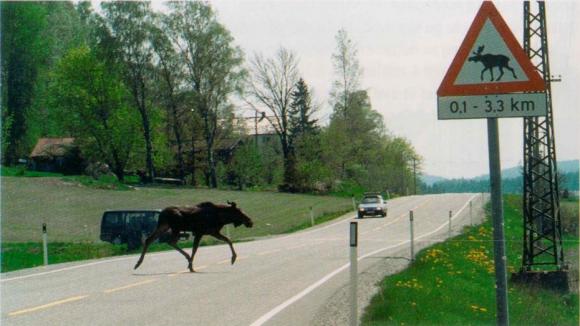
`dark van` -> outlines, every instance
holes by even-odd
[[[161,210],[110,210],[103,213],[101,224],[101,229],[100,240],[116,244],[127,244],[129,249],[133,249],[138,248],[141,244],[142,238],[149,235],[155,230],[159,216]]]

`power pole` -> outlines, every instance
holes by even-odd
[[[548,41],[545,3],[539,0],[533,9],[529,1],[524,1],[524,49],[532,62],[546,83],[546,101],[547,112],[546,116],[524,118],[524,161],[523,182],[524,242],[522,267],[520,272],[514,279],[528,282],[541,279],[541,283],[560,284],[555,287],[563,290],[568,288],[567,281],[567,274],[562,247],[558,176],[554,135],[553,114],[551,94],[551,80],[548,51]]]

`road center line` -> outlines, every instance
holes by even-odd
[[[107,293],[112,293],[118,291],[127,289],[135,287],[142,285],[148,284],[156,281],[158,279],[150,279],[143,281],[135,283],[134,283],[120,287],[104,290],[103,292],[109,294]]]
[[[250,326],[260,326],[297,301],[301,299],[320,286],[350,266],[349,262],[328,274],[302,291],[275,307],[252,323]],[[406,240],[394,245],[393,245],[376,250],[366,254],[358,258],[357,261],[360,261],[366,258],[386,250],[398,247],[406,244],[410,242],[410,240]],[[444,223],[438,228],[428,233],[422,235],[416,238],[417,240],[423,238],[440,231],[442,229],[447,226],[447,222]],[[459,216],[462,211],[466,208],[471,200],[478,195],[473,195],[455,214],[451,219],[454,219]]]
[[[20,315],[45,309],[59,305],[84,299],[85,298],[89,296],[87,295],[81,295],[53,302],[39,306],[29,308],[16,311],[12,312],[7,315],[10,316],[10,317]]]

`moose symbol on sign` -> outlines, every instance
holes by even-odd
[[[515,72],[509,65],[510,58],[506,56],[502,55],[488,54],[482,54],[484,49],[484,45],[478,46],[477,52],[473,52],[473,56],[469,57],[468,61],[473,62],[481,62],[484,66],[484,68],[481,72],[481,79],[483,82],[483,76],[485,71],[489,70],[491,77],[490,81],[494,81],[493,68],[498,66],[500,74],[495,81],[500,81],[504,73],[503,69],[505,68],[511,71],[513,75],[513,78],[517,79]]]

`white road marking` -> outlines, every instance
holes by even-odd
[[[275,307],[252,323],[250,326],[258,326],[262,325],[269,320],[292,304],[301,299],[320,286],[341,272],[349,267],[350,263],[349,262],[328,274],[302,291]],[[405,240],[397,244],[373,251],[362,256],[357,259],[358,261],[374,255],[386,250],[401,246],[410,242],[410,240]],[[418,240],[437,232],[447,226],[447,221],[438,228],[428,233],[422,235],[416,238]],[[455,219],[468,205],[471,200],[478,195],[473,195],[455,214],[451,219]]]

